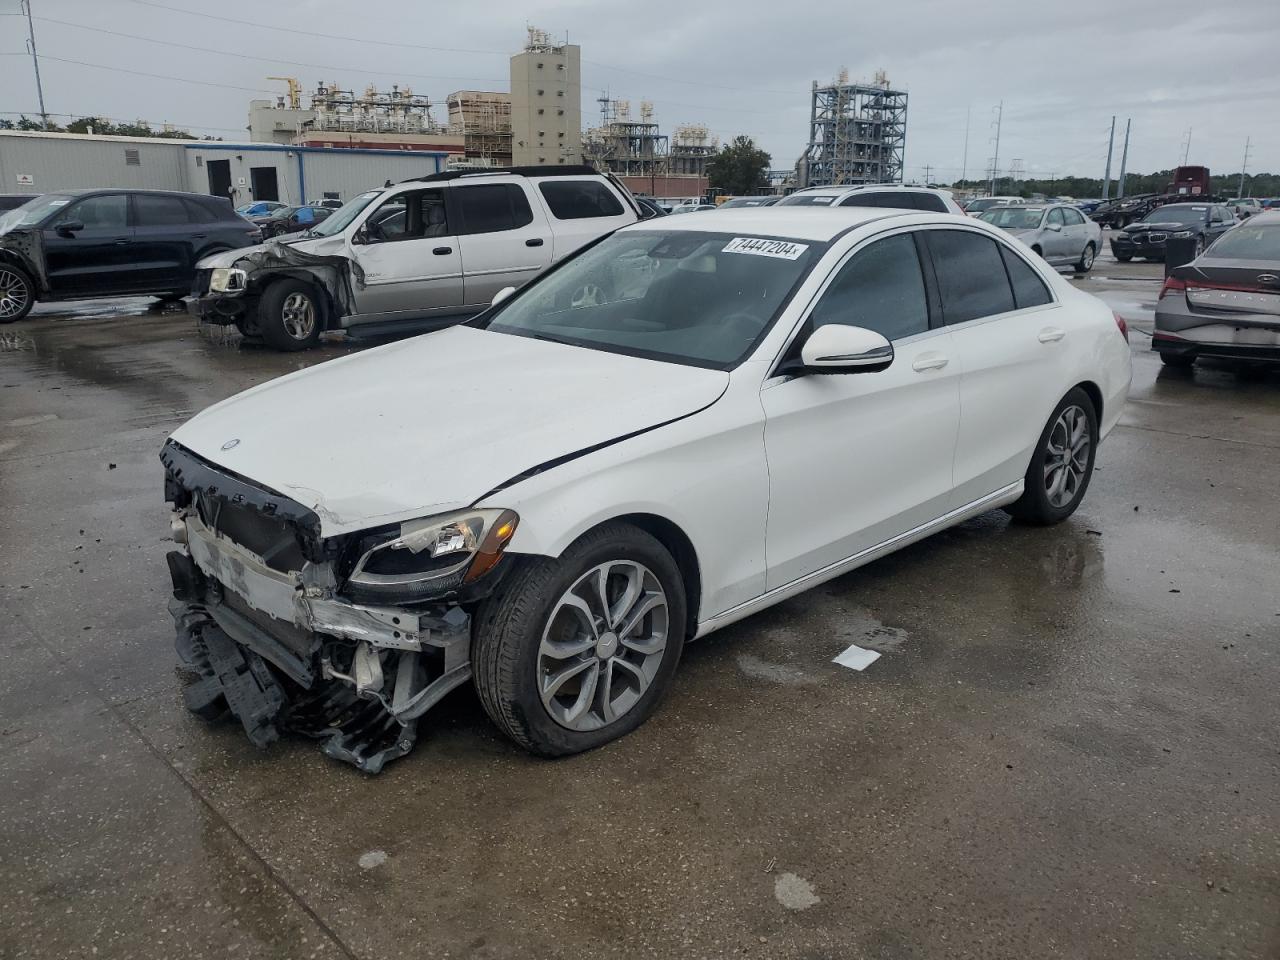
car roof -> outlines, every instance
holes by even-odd
[[[622,231],[642,231],[648,229],[673,230],[761,237],[777,237],[818,242],[830,242],[849,230],[877,220],[914,217],[913,223],[951,223],[973,227],[978,221],[962,215],[906,210],[897,211],[890,208],[852,207],[814,209],[807,207],[787,207],[774,205],[769,207],[721,209],[713,216],[664,218],[659,225],[650,220],[627,226]]]
[[[870,184],[836,185],[806,188],[797,191],[793,194],[842,196],[850,193],[866,191],[893,191],[904,190],[935,193],[951,196],[950,191],[921,185],[886,184]]]

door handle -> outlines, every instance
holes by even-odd
[[[1053,327],[1043,329],[1039,334],[1037,339],[1042,343],[1047,343],[1059,341],[1065,337],[1066,333],[1064,329]]]
[[[539,247],[544,244],[544,240],[541,238],[533,238],[525,241],[525,245],[528,247]]]
[[[202,240],[207,238],[207,234],[195,234],[191,236],[193,239]]]
[[[113,241],[118,245],[128,244],[131,240],[127,237],[118,237]]]
[[[927,353],[922,355],[912,362],[912,369],[919,372],[943,368],[948,364],[949,358],[938,353]]]
[[[448,246],[441,246],[433,249],[432,252],[434,255],[443,256],[448,255],[452,253],[452,248]]]

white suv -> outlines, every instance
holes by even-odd
[[[964,213],[950,192],[933,188],[892,184],[866,184],[851,186],[829,186],[805,188],[779,201],[778,206],[807,206],[822,207],[851,206],[919,210],[938,213]]]
[[[489,306],[498,290],[523,285],[547,267],[603,235],[644,218],[628,191],[617,180],[582,165],[441,173],[362,193],[306,232],[260,246],[244,248],[205,258],[198,265],[191,309],[203,322],[236,326],[245,334],[283,350],[300,350],[314,345],[323,329],[359,329],[367,334],[412,320],[429,329],[465,321]]]

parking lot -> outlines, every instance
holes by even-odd
[[[1098,472],[1078,514],[1055,528],[1014,527],[1001,512],[980,517],[690,645],[665,706],[632,736],[559,762],[531,758],[496,733],[468,687],[454,693],[424,721],[417,750],[371,779],[296,739],[256,752],[237,725],[206,726],[186,713],[175,676],[160,443],[198,410],[251,385],[364,346],[329,343],[307,354],[280,355],[200,331],[185,313],[138,300],[46,305],[0,332],[0,675],[0,957],[455,957],[1275,957],[1280,954],[1280,537],[1274,480],[1280,456],[1280,374],[1204,363],[1190,372],[1162,369],[1148,342],[1161,265],[1100,259],[1081,287],[1102,297],[1130,323],[1135,378],[1125,417],[1098,453]],[[861,674],[830,662],[852,642],[883,654]]]

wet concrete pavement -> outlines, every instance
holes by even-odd
[[[469,689],[455,693],[424,722],[418,750],[373,780],[325,758],[307,741],[255,751],[235,726],[208,727],[185,714],[174,675],[159,443],[198,409],[252,384],[354,348],[333,345],[300,358],[246,349],[199,334],[183,314],[146,311],[144,300],[114,305],[105,320],[91,307],[52,308],[0,331],[0,872],[0,957],[537,957],[1272,957],[1280,954],[1280,536],[1273,482],[1280,457],[1280,375],[1198,367],[1191,375],[1163,370],[1146,347],[1159,267],[1101,263],[1083,286],[1105,298],[1134,325],[1134,392],[1122,423],[1101,449],[1094,483],[1078,515],[1051,530],[1013,527],[998,512],[965,524],[690,646],[667,704],[636,734],[593,753],[552,763],[527,757],[495,733]],[[884,652],[863,674],[829,662],[852,642]]]

